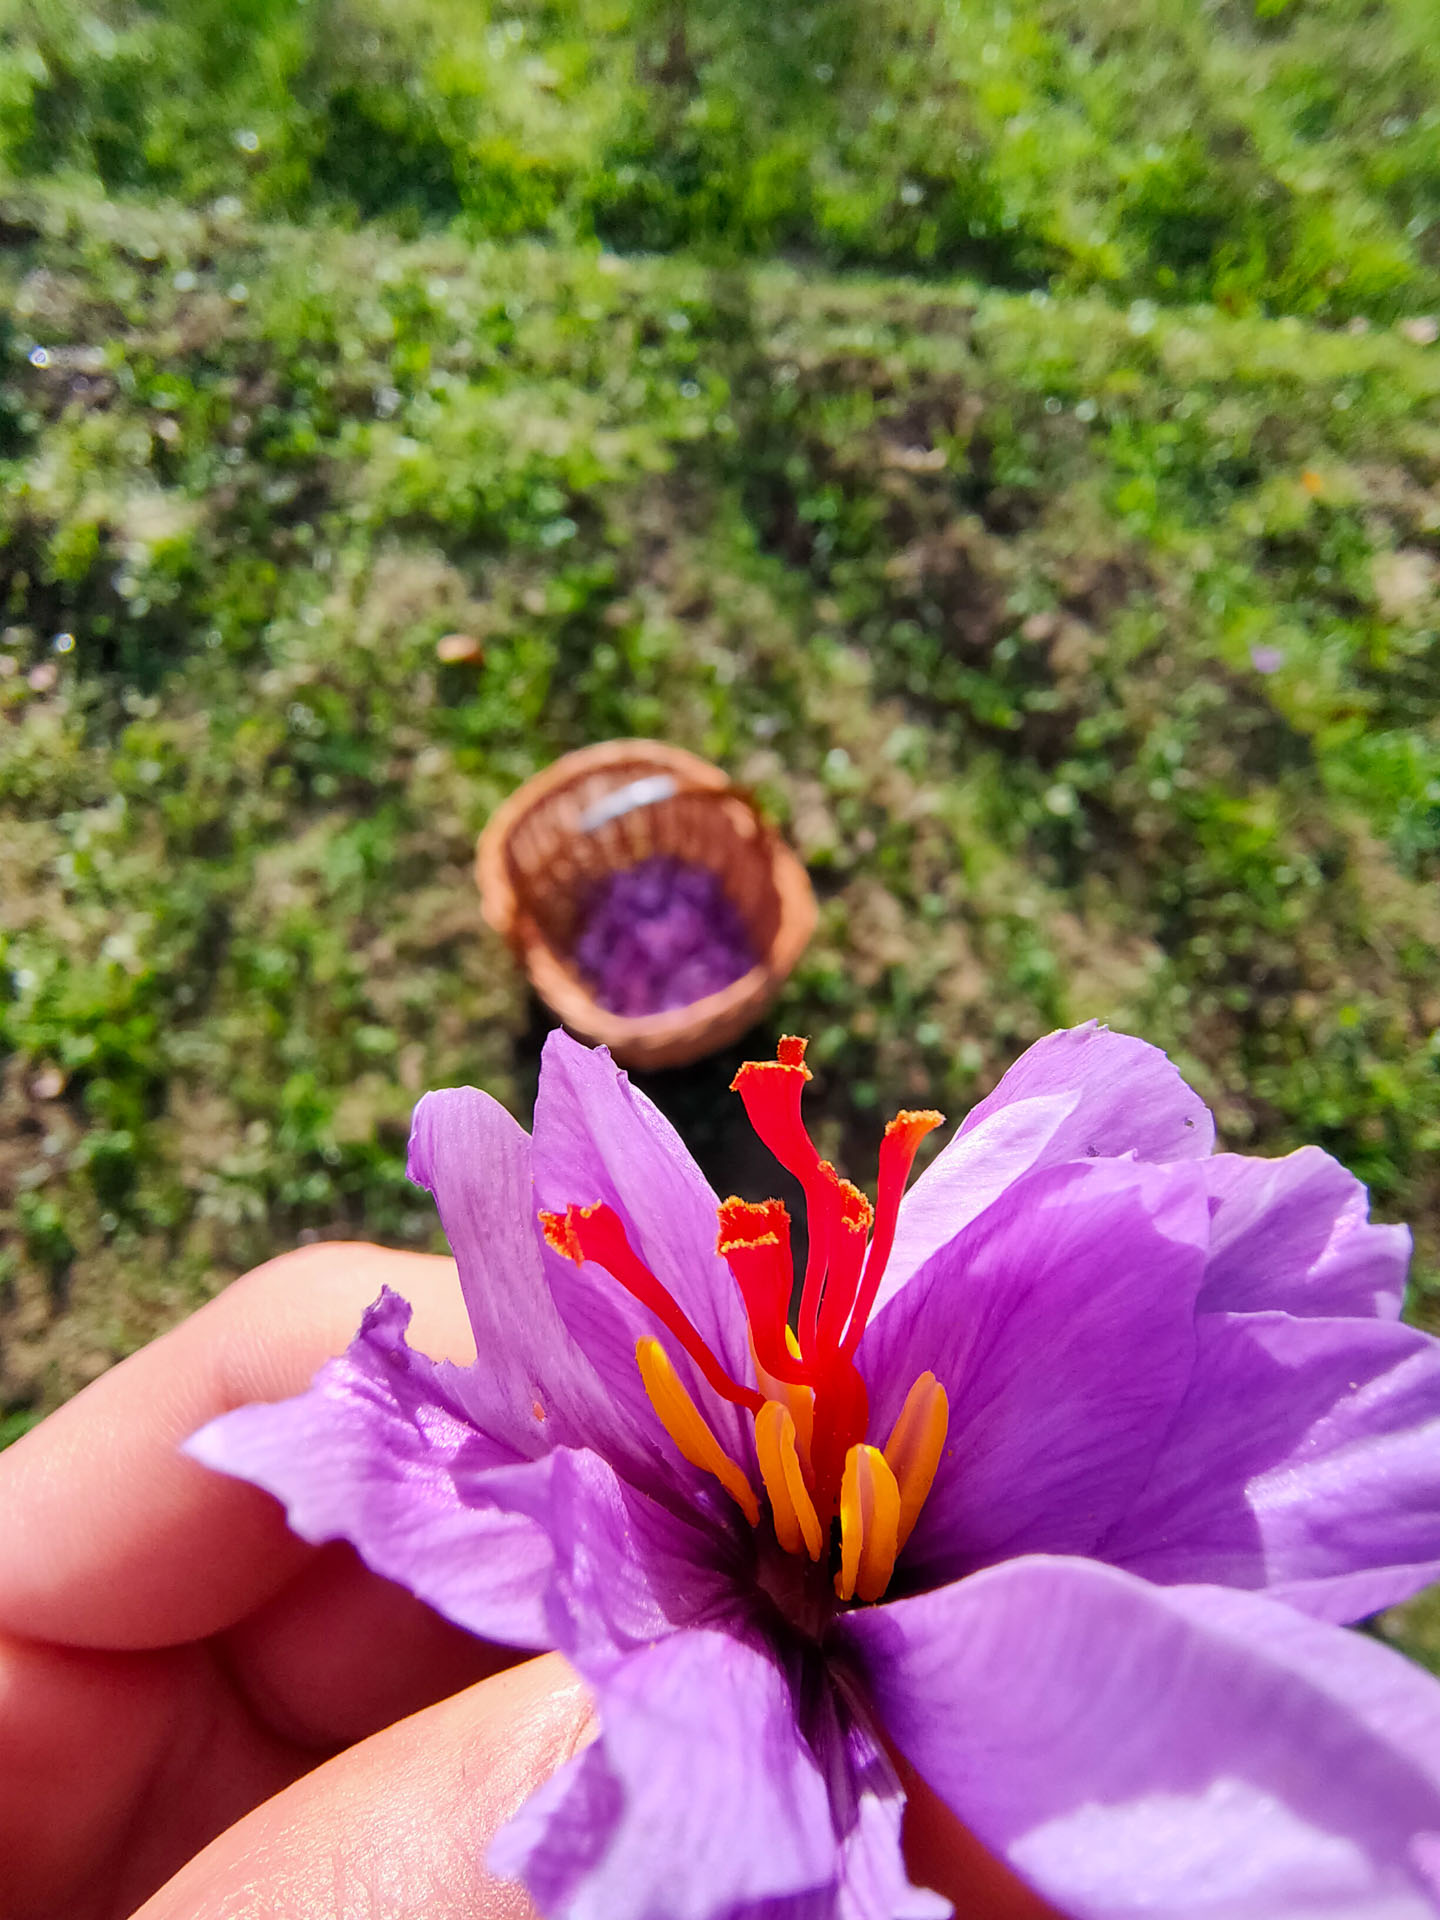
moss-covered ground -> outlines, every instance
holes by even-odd
[[[476,832],[500,797],[562,750],[621,732],[658,733],[724,762],[787,826],[822,896],[822,925],[776,1021],[813,1036],[821,1133],[863,1180],[887,1109],[919,1099],[959,1115],[1040,1032],[1093,1015],[1164,1044],[1214,1105],[1226,1146],[1269,1154],[1312,1139],[1341,1157],[1418,1236],[1413,1314],[1440,1323],[1440,84],[1427,0],[868,5],[340,0],[5,5],[0,24],[0,1441],[243,1268],[299,1238],[339,1233],[434,1245],[433,1215],[402,1176],[408,1108],[424,1086],[471,1080],[525,1113],[545,1023],[480,915],[468,869]],[[763,1185],[732,1124],[726,1059],[647,1082],[722,1181]],[[442,665],[435,641],[458,630],[481,642],[480,663]],[[1423,1609],[1398,1629],[1422,1652],[1438,1631]]]

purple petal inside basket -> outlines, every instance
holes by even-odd
[[[598,886],[582,916],[573,956],[601,1008],[633,1018],[680,1008],[732,984],[756,963],[755,949],[742,920],[713,871],[669,856],[656,856],[608,876]]]

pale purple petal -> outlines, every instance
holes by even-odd
[[[968,1114],[960,1130],[961,1138],[997,1109],[1023,1099],[1080,1091],[1081,1100],[1047,1150],[1048,1161],[1130,1154],[1155,1163],[1206,1157],[1214,1148],[1213,1117],[1163,1051],[1138,1038],[1109,1030],[1093,1022],[1056,1031],[1032,1045],[1006,1073],[997,1087]]]
[[[1133,1507],[1096,1549],[1097,1556],[1164,1584],[1194,1581],[1260,1589],[1328,1619],[1351,1620],[1400,1600],[1440,1576],[1440,1342],[1391,1321],[1298,1319],[1282,1313],[1201,1316],[1194,1375],[1174,1427]]]
[[[656,855],[605,876],[583,908],[573,947],[574,960],[593,988],[599,1005],[622,1015],[645,1015],[683,1006],[733,983],[756,965],[756,954],[744,922],[727,896],[721,876],[705,867],[667,855]]]
[[[834,1731],[821,1737],[812,1729],[811,1747],[829,1756],[828,1773],[837,1828],[845,1835],[834,1920],[943,1920],[954,1912],[949,1901],[909,1882],[900,1845],[905,1797],[891,1760],[870,1731],[842,1708],[833,1692],[820,1703],[835,1720]]]
[[[956,1135],[915,1181],[902,1199],[894,1244],[877,1299],[877,1309],[893,1297],[917,1270],[1020,1178],[1047,1161],[1047,1151],[1081,1101],[1078,1088],[1071,1091],[1015,1101],[990,1111],[974,1126]]]
[[[1405,1227],[1369,1224],[1367,1189],[1341,1165],[1316,1147],[1306,1147],[1274,1161],[1221,1153],[1207,1160],[1202,1171],[1215,1204],[1210,1264],[1199,1304],[1201,1311],[1251,1311],[1275,1308],[1300,1315],[1399,1317],[1412,1241]]]
[[[1015,1560],[944,1590],[848,1615],[840,1630],[861,1657],[870,1694],[895,1744],[979,1839],[1073,1920],[1426,1920],[1437,1912],[1422,1854],[1440,1832],[1440,1686],[1387,1650],[1297,1619],[1257,1596],[1162,1589],[1086,1560]]]
[[[549,1646],[543,1603],[552,1573],[551,1545],[540,1527],[522,1513],[497,1510],[486,1490],[490,1477],[545,1476],[547,1462],[526,1463],[514,1448],[475,1429],[455,1388],[461,1369],[433,1362],[405,1344],[410,1305],[387,1288],[367,1313],[349,1350],[323,1367],[306,1393],[277,1404],[251,1404],[212,1421],[187,1441],[184,1450],[208,1467],[253,1482],[283,1502],[291,1529],[308,1541],[349,1540],[372,1569],[402,1585],[470,1631],[519,1647]]]
[[[1339,1700],[1376,1735],[1405,1751],[1440,1791],[1440,1682],[1420,1678],[1413,1663],[1363,1632],[1343,1632],[1265,1597],[1216,1586],[1183,1586],[1169,1590],[1166,1597],[1200,1627],[1222,1630],[1263,1649],[1270,1658]]]
[[[1010,1068],[993,1092],[972,1109],[955,1135],[906,1196],[881,1295],[885,1301],[935,1252],[1021,1173],[1073,1160],[1131,1154],[1157,1164],[1205,1157],[1214,1149],[1214,1125],[1209,1111],[1160,1049],[1092,1023],[1055,1032],[1034,1044]]]
[[[882,1311],[863,1339],[858,1357],[871,1394],[870,1434],[883,1442],[914,1378],[930,1369],[950,1395],[949,1434],[939,1473],[900,1566],[906,1586],[936,1583],[1016,1552],[1086,1552],[1135,1501],[1184,1394],[1194,1356],[1194,1298],[1201,1281],[1209,1218],[1204,1191],[1195,1168],[1106,1159],[1045,1170],[1020,1181],[934,1257]]]
[[[470,1087],[427,1093],[416,1106],[407,1161],[410,1178],[433,1195],[456,1262],[476,1345],[476,1361],[459,1387],[471,1416],[490,1433],[508,1439],[521,1452],[532,1456],[557,1445],[596,1444],[614,1453],[617,1421],[606,1389],[560,1317],[545,1277],[536,1218],[529,1137],[493,1098]]]
[[[587,1049],[557,1030],[546,1041],[536,1106],[533,1150],[536,1203],[549,1211],[604,1201],[620,1215],[635,1251],[680,1305],[732,1378],[746,1384],[753,1379],[744,1309],[729,1269],[717,1253],[718,1200],[669,1122],[614,1064],[606,1048]],[[624,1403],[637,1425],[652,1426],[654,1418],[634,1361],[636,1339],[658,1331],[655,1318],[593,1263],[578,1271],[546,1248],[546,1271],[560,1312],[617,1401]],[[753,1445],[749,1421],[711,1391],[678,1347],[667,1338],[665,1343],[693,1396],[732,1455],[747,1458]]]
[[[684,1627],[705,1623],[746,1627],[754,1611],[755,1534],[716,1482],[696,1473],[690,1499],[667,1505],[633,1489],[593,1452],[563,1450],[555,1454],[545,1480],[526,1472],[499,1486],[517,1510],[538,1522],[553,1544],[553,1566],[545,1603],[548,1643],[566,1655],[588,1679],[595,1680],[632,1652]]]
[[[528,1802],[492,1846],[488,1864],[497,1874],[526,1881],[549,1920],[788,1920],[937,1920],[949,1904],[908,1886],[899,1854],[900,1791],[892,1769],[873,1742],[848,1720],[812,1654],[782,1659],[773,1647],[700,1628],[674,1634],[628,1656],[596,1687],[600,1739]]]

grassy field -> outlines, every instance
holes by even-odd
[[[302,1237],[339,1233],[434,1245],[432,1214],[402,1177],[408,1110],[423,1087],[472,1080],[525,1114],[545,1023],[480,919],[468,868],[475,833],[501,796],[560,751],[620,732],[658,732],[724,762],[785,822],[822,895],[822,928],[781,1004],[782,1024],[812,1034],[826,1145],[863,1181],[887,1109],[918,1099],[959,1115],[1040,1032],[1095,1015],[1166,1045],[1215,1107],[1226,1146],[1269,1154],[1315,1139],[1372,1184],[1377,1211],[1417,1229],[1416,1316],[1440,1324],[1440,83],[1426,3],[1058,0],[813,7],[287,0],[135,6],[1,3],[0,18],[0,1441],[250,1264]],[[765,1183],[736,1126],[727,1059],[648,1082],[722,1183]],[[483,642],[481,665],[441,666],[435,640],[458,629]],[[1434,1658],[1440,1627],[1422,1608],[1403,1630]]]

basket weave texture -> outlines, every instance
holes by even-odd
[[[797,858],[718,766],[662,742],[628,739],[606,742],[566,755],[516,790],[493,815],[477,843],[476,873],[485,919],[510,942],[538,993],[570,1030],[606,1045],[623,1065],[645,1068],[682,1065],[724,1046],[763,1016],[815,930],[816,906],[809,880]],[[603,877],[655,855],[671,855],[714,872],[745,924],[759,961],[734,983],[684,1007],[636,1018],[611,1013],[599,1005],[571,957],[583,909]]]

